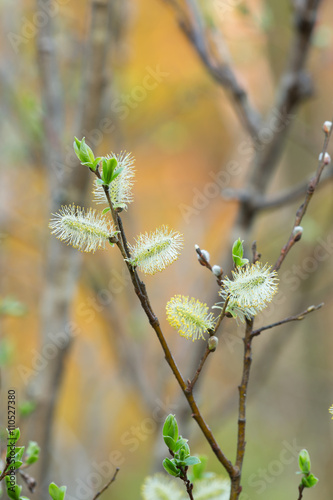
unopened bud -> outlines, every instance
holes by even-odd
[[[223,272],[221,267],[217,265],[213,265],[215,266],[212,266],[212,270],[213,274],[217,277],[220,277],[221,276]]]
[[[326,165],[330,164],[331,160],[331,157],[330,156],[326,151],[323,158],[323,153],[320,153],[319,157],[319,161],[322,161],[323,160],[325,165]]]
[[[295,226],[292,233],[295,242],[296,242],[300,240],[302,236],[303,232],[303,227],[301,226]]]
[[[218,343],[218,338],[215,336],[213,336],[208,339],[208,347],[210,351],[214,352],[216,350]]]
[[[201,255],[204,259],[205,260],[207,261],[205,262],[209,262],[210,258],[210,256],[209,252],[205,250],[201,250]],[[198,258],[200,258],[199,255]]]
[[[332,125],[332,122],[330,121],[325,121],[322,128],[323,128],[323,130],[326,134],[330,133]]]

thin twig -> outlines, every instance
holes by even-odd
[[[255,203],[255,210],[267,210],[276,208],[287,205],[294,202],[299,198],[305,194],[310,180],[306,180],[291,188],[278,193],[270,198],[259,198]],[[326,181],[330,180],[333,176],[333,168],[330,168],[323,173],[320,185],[317,187],[320,188],[326,185]]]
[[[36,487],[37,483],[37,482],[34,477],[33,477],[21,470],[22,469],[22,465],[18,470],[18,472],[21,476],[27,485],[28,488],[31,493],[33,493]]]
[[[307,190],[304,201],[298,209],[296,215],[292,230],[289,238],[287,242],[281,250],[280,255],[277,260],[274,266],[274,270],[279,270],[282,264],[288,253],[295,243],[298,241],[297,234],[294,233],[294,228],[300,225],[301,222],[311,200],[315,190],[317,187],[321,177],[322,172],[327,164],[325,160],[325,155],[329,142],[332,132],[332,126],[328,133],[325,133],[325,136],[321,156],[321,158],[318,163],[317,171],[308,184]]]
[[[238,426],[236,461],[235,465],[239,473],[231,480],[231,485],[230,500],[237,500],[239,496],[241,489],[240,485],[242,468],[244,458],[246,441],[245,442],[246,419],[246,405],[249,379],[252,360],[252,340],[251,335],[253,324],[253,320],[246,320],[245,338],[243,339],[244,345],[243,370],[241,383],[238,388],[239,390],[239,403]]]
[[[320,303],[319,305],[315,306],[311,306],[309,307],[304,311],[296,315],[292,316],[289,317],[282,320],[260,328],[252,332],[251,337],[252,338],[256,336],[259,336],[263,331],[294,321],[299,321],[304,319],[306,315],[319,309],[323,307],[325,303]]]
[[[299,494],[299,495],[297,500],[302,500],[303,496],[303,492],[305,487],[301,484],[300,484],[298,488]]]
[[[268,198],[265,196],[258,195],[251,203],[253,208],[256,212],[278,208],[282,206],[286,206],[294,202],[301,197],[305,195],[310,179],[306,179],[295,186],[291,188],[283,190],[275,194]],[[222,196],[226,201],[231,202],[236,201],[249,203],[251,197],[250,193],[245,191],[242,189],[236,189],[228,188],[222,191]],[[325,186],[327,181],[331,180],[333,176],[333,168],[331,167],[323,172],[320,183],[316,189],[319,189]]]
[[[208,343],[205,350],[205,351],[199,363],[198,367],[192,380],[188,381],[187,388],[187,392],[192,392],[195,384],[197,381],[204,365],[210,353],[214,351],[209,350]],[[224,304],[223,308],[218,318],[215,326],[213,331],[211,332],[210,333],[210,337],[217,334],[218,329],[222,321],[226,314],[226,310],[230,297],[228,296],[225,301]]]
[[[7,457],[5,467],[1,474],[0,475],[0,483],[4,478],[5,476],[10,475],[10,471],[8,470],[10,465],[11,465],[11,459]]]
[[[115,480],[118,473],[120,469],[118,468],[117,467],[113,476],[105,486],[94,496],[92,500],[96,500],[102,493],[106,491],[106,490]]]

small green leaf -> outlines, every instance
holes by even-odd
[[[29,400],[27,401],[23,401],[19,406],[19,411],[21,416],[25,417],[30,415],[36,408],[36,403],[33,401],[29,401]]]
[[[74,150],[77,156],[83,165],[88,166],[94,170],[97,168],[95,167],[94,166],[95,158],[93,153],[91,149],[85,142],[84,136],[80,142],[75,136],[73,144]]]
[[[198,457],[194,456],[191,456],[187,458],[186,457],[185,462],[184,460],[186,466],[190,466],[200,464],[200,459]]]
[[[112,181],[114,181],[120,174],[124,169],[124,167],[118,167],[120,168],[116,168],[113,173],[112,177]]]
[[[306,474],[310,473],[311,467],[310,457],[308,452],[306,449],[302,449],[299,453],[299,465],[301,472]]]
[[[240,267],[248,263],[248,259],[243,259],[243,251],[244,253],[243,246],[243,241],[238,238],[239,239],[234,242],[232,249],[232,255],[234,263],[236,267],[240,266]]]
[[[173,451],[176,452],[182,448],[187,442],[189,440],[182,438],[181,435],[178,439],[178,440]]]
[[[34,463],[38,460],[39,456],[40,448],[36,442],[32,441],[30,441],[26,452],[26,457],[25,462],[30,465]]]
[[[67,488],[66,486],[58,487],[55,483],[51,483],[49,486],[49,493],[52,499],[55,500],[63,500],[65,497],[66,490]]]
[[[21,447],[16,447],[15,450],[15,459],[17,460],[21,460],[23,456],[25,449],[25,447],[23,446]]]
[[[163,428],[163,437],[167,437],[168,436],[172,438],[174,442],[177,442],[179,433],[178,432],[178,426],[177,421],[175,417],[175,415],[169,414],[166,419]]]
[[[169,458],[165,458],[163,461],[163,466],[167,473],[175,477],[179,477],[180,476],[180,472],[177,468],[173,461],[172,462]]]
[[[5,478],[6,484],[6,489],[8,497],[12,500],[19,500],[20,494],[22,488],[23,487],[16,484],[14,486],[11,481],[10,476],[6,476]]]
[[[304,487],[309,488],[313,487],[318,482],[318,478],[317,478],[311,473],[303,477],[301,483]]]
[[[109,210],[110,212],[110,207],[106,207],[108,208],[103,209],[102,214],[106,214]]]
[[[10,439],[12,444],[15,444],[18,440],[20,436],[20,432],[19,428],[16,428],[16,429],[9,431],[7,429],[8,436]]]
[[[190,456],[190,449],[187,443],[186,443],[180,448],[179,453],[179,458],[182,462],[183,461],[188,457]]]
[[[163,436],[164,441],[169,450],[172,450],[170,451],[175,452],[175,448],[176,444],[174,440],[171,437],[167,436]]]

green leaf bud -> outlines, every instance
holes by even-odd
[[[179,477],[180,476],[180,472],[173,461],[168,458],[165,458],[163,461],[163,466],[167,473],[175,477]]]
[[[92,150],[85,142],[85,138],[83,137],[82,141],[78,140],[75,136],[73,144],[74,150],[81,163],[89,167],[93,170],[96,170],[95,162],[95,158]]]
[[[306,474],[310,473],[311,467],[310,457],[308,452],[306,449],[302,449],[299,453],[299,465],[301,472]]]
[[[175,443],[177,442],[179,433],[178,432],[178,426],[177,421],[175,417],[175,415],[169,414],[166,419],[163,428],[163,438],[168,437],[172,438],[172,439]]]
[[[238,238],[239,239],[234,242],[232,249],[232,256],[234,263],[236,267],[240,266],[240,267],[248,263],[248,259],[243,259],[243,251],[244,253],[243,246],[243,241]]]

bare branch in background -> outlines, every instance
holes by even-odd
[[[36,493],[40,499],[47,497],[48,475],[50,460],[52,425],[58,393],[64,373],[64,362],[77,326],[70,322],[70,310],[79,274],[81,259],[79,254],[69,246],[62,245],[56,240],[49,247],[46,259],[46,281],[41,310],[41,351],[50,342],[49,334],[59,335],[57,354],[54,358],[48,361],[46,367],[40,371],[28,388],[28,392],[37,402],[37,411],[33,414],[32,433],[35,440],[40,444],[43,455],[38,464]],[[63,136],[65,129],[63,94],[57,60],[58,55],[54,35],[54,17],[48,16],[47,23],[41,23],[37,38],[38,62],[41,84],[41,93],[44,113],[45,147],[45,158],[49,176],[50,188],[51,209],[70,202],[84,204],[89,176],[85,168],[81,168],[77,160],[71,165],[65,154]],[[91,4],[91,23],[88,42],[84,57],[84,66],[85,72],[81,96],[79,121],[76,131],[91,130],[98,126],[99,110],[104,88],[106,84],[105,70],[110,38],[109,31],[111,0],[93,0]],[[36,8],[43,11],[48,9],[42,9],[49,0],[37,0]],[[40,422],[38,426],[33,425],[36,421]]]
[[[241,121],[246,129],[252,137],[256,138],[260,130],[261,122],[261,118],[259,114],[250,104],[247,94],[238,81],[235,73],[221,33],[214,28],[206,26],[202,13],[198,4],[195,0],[187,0],[187,10],[181,8],[178,2],[174,0],[163,0],[172,6],[176,12],[180,27],[195,49],[210,75],[224,88],[229,92],[231,101]]]

